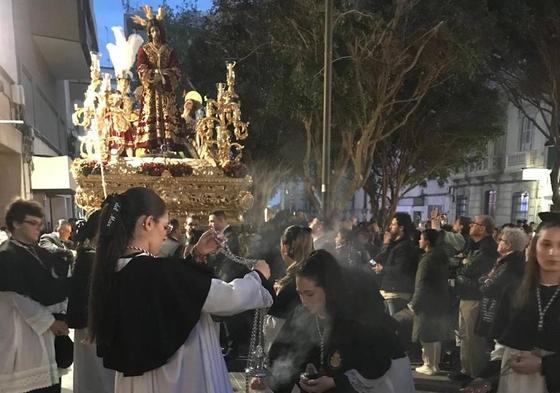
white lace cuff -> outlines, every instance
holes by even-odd
[[[352,369],[345,372],[344,374],[348,379],[350,384],[355,391],[359,393],[393,393],[394,391],[393,385],[389,378],[389,373],[387,372],[382,376],[378,378],[374,379],[370,379],[364,378],[356,369]]]

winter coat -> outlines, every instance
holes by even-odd
[[[384,247],[380,254],[375,258],[377,263],[381,263],[383,267],[380,286],[382,290],[389,292],[414,293],[414,283],[418,262],[418,249],[408,237],[404,236],[403,238],[393,241],[388,245]]]
[[[490,271],[498,256],[497,245],[492,236],[488,235],[478,242],[472,242],[469,249],[466,254],[466,258],[467,262],[462,264],[458,269],[456,281],[456,287],[460,300],[481,300],[482,296],[479,286],[479,279]]]
[[[479,314],[475,329],[476,333],[482,336],[488,336],[492,325],[494,321],[499,300],[509,286],[519,284],[524,272],[525,262],[525,256],[524,252],[519,251],[510,253],[498,260],[490,273],[482,276],[479,281],[482,297]]]
[[[441,341],[447,337],[449,328],[448,323],[449,295],[447,283],[449,273],[448,260],[446,253],[441,247],[435,247],[424,254],[419,263],[415,283],[415,291],[410,305],[414,311],[413,340],[416,341],[428,342]]]

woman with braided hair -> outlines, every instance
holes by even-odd
[[[106,202],[101,213],[99,238],[93,272],[89,319],[91,338],[96,342],[105,367],[116,370],[115,393],[178,393],[233,392],[220,348],[217,326],[210,315],[226,316],[257,308],[269,307],[272,303],[272,287],[265,288],[270,271],[265,261],[259,261],[253,270],[241,278],[228,283],[212,278],[212,273],[203,263],[207,255],[217,250],[218,244],[212,231],[204,233],[190,255],[185,259],[155,257],[165,237],[168,218],[165,203],[155,192],[147,188],[137,187],[112,196]]]
[[[265,339],[267,343],[267,348],[271,345],[274,339],[286,320],[297,306],[300,305],[300,300],[296,290],[295,277],[295,273],[298,267],[303,261],[313,250],[313,241],[310,228],[296,225],[293,225],[286,228],[281,237],[280,244],[280,253],[287,269],[284,276],[275,283],[275,288],[277,296],[273,305],[269,310],[265,322]]]

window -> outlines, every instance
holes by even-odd
[[[429,218],[431,217],[431,213],[435,208],[441,215],[443,212],[443,205],[428,205],[428,211],[427,209],[428,217]]]
[[[533,131],[534,127],[533,123],[527,116],[521,116],[520,133],[520,151],[528,151],[532,150],[533,135]]]
[[[513,193],[512,204],[512,223],[516,223],[517,220],[526,220],[528,216],[529,204],[529,194],[530,193],[526,192]]]
[[[455,217],[457,218],[461,216],[468,216],[468,200],[467,196],[460,195],[462,196],[457,196],[456,203],[456,213]]]
[[[489,190],[485,192],[484,199],[484,214],[490,216],[495,217],[496,208],[497,192],[494,190]]]

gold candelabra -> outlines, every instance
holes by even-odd
[[[92,53],[92,63],[90,69],[91,82],[86,91],[83,107],[75,106],[72,118],[75,125],[84,127],[86,134],[81,140],[80,152],[83,158],[104,161],[113,160],[120,156],[126,145],[124,135],[130,128],[134,117],[133,104],[129,94],[130,90],[130,78],[128,74],[123,72],[116,76],[117,88],[113,89],[111,83],[111,75],[107,73],[102,75],[100,71],[100,54]]]
[[[195,124],[196,138],[194,143],[199,158],[178,158],[154,155],[134,156],[128,149],[129,144],[134,144],[135,132],[134,128],[137,117],[130,92],[130,70],[142,41],[141,37],[133,34],[126,39],[122,28],[114,27],[116,43],[107,45],[115,70],[116,84],[112,84],[111,74],[101,74],[99,54],[93,52],[90,72],[91,82],[85,94],[83,106],[75,106],[73,120],[76,125],[84,127],[86,134],[81,140],[81,158],[74,160],[72,171],[77,184],[76,199],[78,205],[89,211],[99,208],[108,193],[124,191],[128,188],[141,185],[152,188],[165,200],[169,213],[176,217],[181,217],[187,213],[204,216],[216,210],[224,210],[231,220],[235,221],[252,206],[253,198],[248,190],[252,183],[251,177],[244,174],[240,160],[243,147],[239,142],[248,137],[248,124],[241,121],[240,103],[235,88],[235,62],[227,62],[226,83],[217,84],[217,98],[208,100],[205,106],[205,116]]]
[[[218,166],[222,167],[228,162],[239,162],[241,158],[243,146],[237,141],[242,141],[248,137],[248,123],[241,121],[241,116],[240,103],[237,95],[235,91],[235,71],[234,73],[235,62],[227,62],[226,65],[227,70],[226,83],[217,83],[217,95],[216,99],[209,99],[205,97],[206,102],[205,115],[196,125],[196,129],[195,148],[200,158],[214,162]]]

